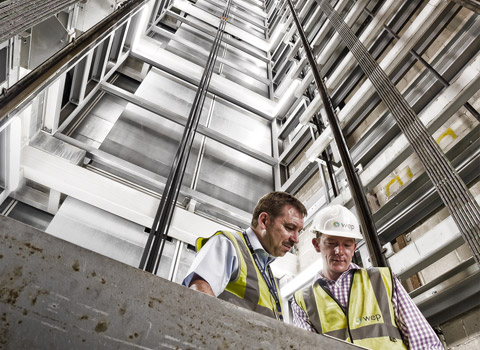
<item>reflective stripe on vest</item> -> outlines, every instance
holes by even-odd
[[[218,297],[234,304],[270,317],[276,318],[274,310],[275,303],[265,282],[259,270],[258,269],[241,233],[235,233],[224,231],[218,231],[213,236],[221,234],[228,238],[234,244],[239,262],[239,266],[237,274],[231,278],[225,289]],[[198,238],[196,244],[197,252],[205,245],[209,238]],[[275,280],[275,285],[278,291],[278,286]]]
[[[371,268],[373,269],[355,271],[348,299],[348,318],[343,307],[325,290],[317,283],[295,294],[296,303],[307,313],[310,321],[318,333],[324,333],[351,342],[372,349],[406,349],[395,321],[393,307],[391,300],[393,292],[393,282],[391,271],[387,268]]]
[[[310,287],[303,290],[300,290],[295,293],[295,300],[300,307],[306,312],[317,333],[325,334],[344,340],[348,339],[346,332],[347,331],[346,324],[346,318],[344,314],[343,315],[337,312],[335,305],[331,304],[327,306],[330,309],[325,311],[330,317],[324,322],[331,326],[343,323],[343,326],[331,327],[326,326],[322,328],[322,322],[320,321],[320,317],[315,296],[314,288]],[[317,283],[315,287],[321,288]]]

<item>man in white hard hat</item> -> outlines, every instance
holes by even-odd
[[[314,279],[314,283],[305,289],[296,292],[292,307],[294,325],[313,332],[329,335],[371,349],[444,349],[433,330],[396,277],[392,273],[389,268],[376,268],[364,269],[351,262],[359,239],[363,239],[356,216],[342,205],[331,205],[320,210],[313,220],[311,231],[317,235],[312,240],[315,250],[322,255],[323,267]]]

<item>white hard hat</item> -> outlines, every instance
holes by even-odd
[[[329,235],[352,238],[359,240],[364,239],[360,231],[358,220],[354,214],[346,208],[340,205],[330,205],[321,209],[316,215],[313,220],[312,226],[310,230],[315,233],[318,232]]]

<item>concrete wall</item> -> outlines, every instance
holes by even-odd
[[[0,349],[191,349],[353,349],[358,347],[331,338],[314,334],[194,291],[84,249],[0,215]]]
[[[444,335],[445,340],[448,345],[448,349],[457,350],[475,350],[480,349],[480,307],[477,307],[463,314],[459,317],[451,321],[441,325],[440,327]]]

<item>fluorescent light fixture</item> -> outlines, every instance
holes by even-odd
[[[319,109],[319,108],[323,106],[323,104],[321,100],[319,95],[317,95],[311,102],[308,106],[304,113],[300,116],[299,121],[302,125],[307,125],[314,115]]]
[[[283,109],[286,109],[285,105],[291,98],[295,89],[297,88],[299,84],[299,80],[293,80],[291,84],[278,102],[274,111],[273,115],[274,117],[278,116]]]
[[[331,128],[328,126],[322,133],[320,136],[312,145],[306,152],[306,158],[311,162],[315,161],[315,160],[326,148],[332,142],[333,138],[332,131],[331,133]]]
[[[22,127],[22,123],[19,117],[17,116],[12,119],[7,132],[9,132],[10,140],[8,149],[10,150],[9,155],[8,173],[7,177],[8,181],[8,191],[15,191],[20,183],[20,157],[21,147]]]
[[[303,95],[303,93],[314,79],[313,74],[311,70],[309,70],[305,77],[303,79],[301,83],[295,91],[295,97],[297,97],[297,98]]]

